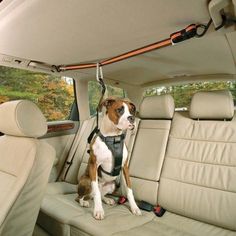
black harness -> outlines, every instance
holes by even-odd
[[[106,137],[102,135],[100,131],[97,134],[106,145],[111,152],[112,153],[113,161],[113,168],[111,172],[108,172],[106,171],[100,166],[101,171],[108,175],[113,176],[118,176],[120,173],[122,168],[123,154],[124,141],[125,137],[125,133],[122,134],[117,136],[108,136]]]
[[[122,135],[112,136],[103,136],[97,126],[96,126],[89,136],[88,138],[88,142],[90,145],[92,138],[93,138],[95,134],[103,141],[111,152],[112,153],[113,163],[113,168],[110,173],[105,170],[100,166],[99,169],[106,174],[112,176],[119,176],[122,168],[123,154],[124,142],[126,135],[126,133],[120,134]],[[90,152],[90,150],[87,151]]]

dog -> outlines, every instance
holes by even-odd
[[[106,197],[106,194],[112,194],[116,188],[115,180],[120,176],[116,176],[117,170],[121,169],[125,179],[127,198],[130,204],[131,212],[135,215],[141,215],[141,212],[136,203],[134,198],[129,175],[128,164],[128,152],[126,146],[123,141],[124,137],[124,133],[127,129],[131,130],[135,128],[135,117],[136,109],[134,104],[125,99],[108,98],[101,103],[101,107],[105,107],[106,112],[102,118],[100,128],[100,135],[98,134],[94,137],[90,145],[90,155],[87,168],[85,172],[79,180],[78,187],[78,196],[76,200],[83,207],[89,207],[89,199],[93,197],[94,203],[94,208],[93,215],[95,219],[100,220],[104,219],[104,212],[102,204],[102,201],[109,205],[114,205],[115,203],[114,199]],[[117,146],[121,145],[121,165],[114,169],[114,152],[111,151],[113,147],[109,147],[104,140],[108,139],[108,141],[118,139],[121,141]],[[114,174],[111,174],[112,170]]]

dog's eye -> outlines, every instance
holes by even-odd
[[[117,112],[120,116],[121,115],[124,113],[124,107],[123,106],[119,108],[117,108]]]

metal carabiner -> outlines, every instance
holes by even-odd
[[[102,88],[102,94],[103,96],[106,90],[106,87],[103,80],[103,74],[102,67],[100,63],[97,63],[96,66],[96,80],[98,81]]]
[[[209,28],[212,22],[212,19],[210,19],[208,23],[206,24],[208,25],[201,24],[197,25],[196,28],[196,37],[200,37],[204,36],[207,31]],[[204,29],[203,30],[200,34],[198,30],[200,28]]]

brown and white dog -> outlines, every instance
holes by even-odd
[[[100,220],[104,218],[104,212],[102,204],[102,201],[110,205],[114,205],[115,201],[111,198],[104,196],[107,194],[112,194],[115,190],[115,181],[118,176],[111,176],[103,172],[98,171],[100,167],[107,172],[110,172],[113,168],[113,157],[111,152],[99,136],[95,136],[92,141],[90,147],[90,157],[86,171],[79,181],[78,190],[78,197],[76,200],[84,207],[89,207],[89,203],[88,200],[92,197],[94,200],[94,210],[93,215],[95,219]],[[101,134],[105,137],[110,136],[116,136],[121,134],[128,129],[134,129],[135,125],[135,115],[136,109],[134,104],[124,99],[119,99],[109,98],[105,100],[100,104],[106,108],[106,112],[101,121],[100,130]],[[141,215],[141,212],[136,203],[132,191],[128,168],[128,162],[127,158],[128,154],[126,147],[124,143],[123,151],[122,168],[126,186],[127,197],[129,202],[132,213],[136,215]]]

